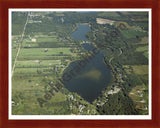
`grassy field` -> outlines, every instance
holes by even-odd
[[[134,28],[130,29],[126,30],[128,29],[121,31],[123,36],[127,39],[134,38],[136,38],[136,36],[140,36],[138,37],[142,36],[146,36],[148,34],[146,32],[142,32],[134,29],[132,29]]]
[[[148,45],[140,47],[139,46],[136,50],[137,52],[141,52],[148,51]]]
[[[148,74],[148,65],[136,65],[132,66],[132,67],[135,74],[140,75]]]
[[[143,37],[140,42],[136,43],[139,44],[148,44],[148,37]]]
[[[143,55],[147,58],[149,58],[149,53],[148,52],[144,52]]]
[[[59,60],[40,60],[42,61],[38,60],[27,60],[25,61],[17,61],[17,63],[16,68],[31,67],[50,67],[56,65],[60,65],[61,61]]]
[[[38,77],[31,77],[27,79],[26,78],[21,80],[19,79],[15,79],[19,81],[18,82],[14,81],[16,83],[12,83],[14,84],[14,90],[12,94],[13,95],[13,99],[15,102],[15,103],[12,107],[12,114],[21,115],[34,115],[32,114],[44,115],[46,114],[51,115],[55,114],[55,110],[58,111],[64,111],[63,109],[63,105],[60,104],[64,104],[62,103],[66,101],[66,99],[65,95],[60,92],[54,94],[56,95],[49,101],[45,104],[55,104],[49,107],[47,105],[41,108],[37,100],[38,97],[43,97],[45,93],[44,90],[44,84],[43,84],[40,82],[42,78]],[[19,83],[20,81],[21,83],[21,84]],[[16,85],[18,86],[15,86]]]
[[[44,37],[37,38],[37,42],[56,42],[57,40],[56,36],[52,36],[54,37],[48,37],[44,38]]]
[[[44,98],[45,92],[46,94],[47,81],[49,80],[54,82],[56,80],[56,76],[50,74],[50,75],[47,73],[37,74],[36,70],[38,69],[34,68],[25,68],[27,69],[21,68],[16,68],[16,70],[18,69],[19,71],[15,72],[15,73],[12,79],[12,90],[13,88],[12,95],[12,100],[15,102],[13,106],[12,104],[12,114],[19,115],[31,115],[35,114],[42,115],[48,114],[49,115],[53,115],[57,113],[59,111],[63,111],[64,114],[65,112],[65,108],[63,108],[63,105],[66,101],[66,96],[60,92],[56,93],[55,91],[55,96],[50,99],[52,100],[47,101],[45,106],[41,108],[38,101],[37,102],[37,98]],[[53,104],[54,105],[49,105],[49,104]]]
[[[60,44],[57,40],[57,36],[55,36],[39,35],[42,33],[38,33],[40,34],[35,36],[36,40],[36,42],[32,42],[30,38],[27,37],[23,40],[21,49],[17,60],[16,67],[14,71],[14,74],[12,78],[12,101],[16,102],[12,105],[12,114],[19,115],[27,115],[40,114],[44,115],[48,114],[49,115],[53,115],[58,113],[62,113],[66,114],[69,112],[67,108],[68,107],[67,105],[64,109],[64,103],[66,106],[66,99],[67,101],[65,94],[61,93],[62,92],[55,93],[55,96],[49,101],[46,104],[43,108],[41,108],[38,101],[37,102],[37,98],[44,98],[48,81],[57,81],[57,76],[56,72],[60,74],[57,75],[59,76],[65,68],[65,66],[62,67],[62,58],[67,56],[76,57],[76,53],[71,53],[70,48],[71,47],[60,47],[60,45],[56,45],[59,47],[57,48],[50,48],[42,47],[48,45],[49,43],[48,47],[53,46],[57,44]],[[14,49],[12,49],[12,62],[13,64],[17,51],[17,47],[16,49],[14,45]],[[53,71],[53,66],[54,66],[58,67],[57,72]],[[68,64],[70,60],[67,60]]]
[[[16,67],[14,74],[15,72],[15,74],[19,73],[20,75],[25,74],[33,74],[33,73],[37,74],[38,72],[39,71],[44,72],[46,69],[51,70],[52,70],[52,69],[51,65],[49,68],[49,66],[44,68],[45,67],[37,67],[39,68],[35,67],[29,67],[29,64],[28,67],[22,68]]]
[[[33,48],[37,47],[35,48],[39,47],[43,48],[48,47],[52,48],[53,46],[57,45],[57,42],[59,45],[62,43],[58,42],[57,38],[57,36],[52,34],[51,32],[51,36],[46,35],[42,35],[42,33],[35,33],[38,34],[33,37],[27,36],[29,37],[27,37],[23,40],[22,47],[29,48]]]
[[[47,48],[47,50],[45,53],[45,48],[32,48],[28,49],[21,49],[19,57],[22,58],[20,57],[35,56],[35,60],[36,58],[36,56],[45,56],[48,57],[46,56],[58,55],[59,54],[60,55],[64,54],[68,55],[72,55],[71,50],[70,52],[70,48]]]
[[[38,47],[38,43],[36,42],[29,42],[23,41],[22,46],[22,47],[27,48],[31,48]]]
[[[126,74],[130,74],[132,71],[133,69],[133,72],[137,75],[144,75],[148,74],[148,65],[123,65],[123,67],[124,67],[126,72],[128,73]]]

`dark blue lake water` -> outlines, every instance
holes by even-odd
[[[71,37],[75,40],[79,40],[88,41],[88,40],[85,35],[86,35],[87,32],[92,30],[90,28],[88,25],[78,25],[77,30],[71,34]]]
[[[90,59],[88,63],[87,62],[83,68],[81,68],[80,72],[76,73],[73,75],[71,80],[67,82],[65,82],[65,86],[69,91],[78,93],[81,96],[86,100],[90,102],[90,103],[99,96],[103,88],[107,87],[107,86],[111,81],[112,78],[111,73],[109,68],[104,64],[103,59],[104,56],[102,51],[99,52],[99,53],[92,57],[92,59]],[[85,36],[85,35],[90,29],[88,25],[79,25],[76,31],[75,32],[71,34],[72,38],[76,40],[82,40],[86,41],[88,40]],[[65,69],[64,73],[68,73],[69,74],[71,70],[75,67],[81,62],[79,61],[75,61],[77,62],[73,62]],[[86,49],[84,50],[91,51],[95,48],[89,44],[85,43],[81,45]],[[87,58],[83,60],[85,61]]]

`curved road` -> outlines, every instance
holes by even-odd
[[[123,52],[121,48],[119,48],[120,54],[117,56],[120,56]],[[111,57],[109,61],[110,64],[111,62],[114,58],[115,57]]]

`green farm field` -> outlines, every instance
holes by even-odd
[[[147,46],[138,47],[136,50],[137,52],[141,52],[148,51],[148,46],[146,45]]]
[[[147,33],[145,32],[141,32],[143,31],[139,30],[139,28],[131,27],[133,28],[131,28],[127,30],[125,30],[122,32],[123,36],[127,39],[131,38],[135,38],[137,36],[141,37],[142,35],[142,37],[147,35]],[[137,29],[136,31],[134,30]]]
[[[140,42],[136,43],[139,44],[148,44],[148,37],[143,37]]]
[[[16,61],[16,66],[14,71],[14,75],[12,78],[12,88],[13,90],[12,95],[12,99],[15,103],[12,107],[12,114],[19,115],[27,115],[40,114],[45,115],[43,114],[53,115],[57,113],[67,114],[69,112],[68,110],[63,108],[64,104],[66,105],[66,95],[60,92],[55,92],[54,98],[51,99],[45,106],[46,107],[41,108],[38,101],[37,100],[38,97],[44,97],[45,92],[48,87],[47,86],[48,81],[53,81],[53,82],[57,81],[57,73],[56,75],[54,70],[53,72],[53,67],[60,67],[56,70],[60,73],[62,73],[66,66],[62,65],[62,59],[67,56],[72,57],[72,58],[76,57],[76,53],[71,53],[70,49],[72,48],[68,47],[61,47],[62,43],[58,43],[57,38],[58,37],[54,35],[50,36],[44,35],[40,33],[42,35],[35,35],[36,38],[31,38],[37,40],[34,42],[29,38],[25,38],[22,43],[22,46],[19,53],[18,57]],[[12,47],[12,67],[15,60],[15,59],[17,52],[18,45],[20,45],[15,42],[15,38],[13,38],[14,44]],[[48,108],[47,106],[51,106],[51,103],[53,106]],[[70,62],[69,59],[66,63],[66,64]],[[53,48],[54,46],[59,47],[57,48]],[[67,108],[68,106],[64,107]],[[58,76],[60,75],[59,73]]]
[[[147,58],[149,58],[149,53],[148,52],[144,52],[143,55]]]
[[[27,60],[25,61],[17,61],[17,63],[16,67],[18,68],[22,68],[25,67],[23,68],[28,67],[37,67],[35,68],[40,67],[49,67],[55,65],[60,65],[61,63],[61,61],[59,60],[40,60],[42,61],[38,60]]]
[[[47,37],[43,37],[37,38],[37,42],[56,42],[57,40],[56,36],[50,37],[51,36]]]
[[[28,57],[31,56],[35,56],[35,60],[36,58],[36,56],[44,56],[48,57],[46,56],[59,55],[66,54],[67,55],[71,55],[72,54],[70,50],[70,48],[48,48],[46,53],[45,51],[45,48],[32,48],[28,49],[22,49],[20,52],[19,58],[20,57],[21,58],[25,57],[24,58],[28,56]]]
[[[148,65],[134,65],[132,67],[134,72],[136,73],[134,74],[141,75],[148,74]]]

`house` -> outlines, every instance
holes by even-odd
[[[145,103],[145,100],[143,99],[139,102],[144,103]]]
[[[68,96],[72,101],[74,99],[73,95],[68,95]]]
[[[49,50],[46,48],[45,47],[44,52],[47,52]]]
[[[86,107],[84,105],[80,105],[79,108],[80,113],[83,113],[83,109]]]
[[[61,65],[62,69],[64,66],[65,65]]]
[[[144,104],[144,109],[147,110],[149,108],[145,105]]]
[[[142,97],[143,97],[143,93],[139,93],[139,96]]]
[[[36,39],[34,38],[33,37],[31,41],[33,42],[36,42]]]
[[[15,107],[15,102],[13,101],[11,101],[13,107],[14,105]]]

